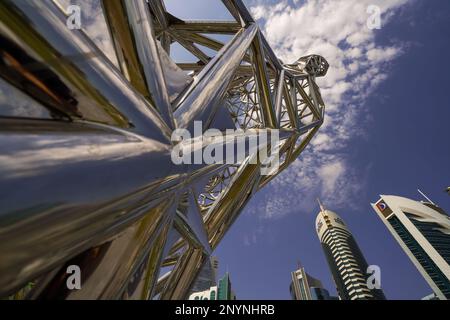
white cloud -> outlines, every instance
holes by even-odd
[[[334,162],[327,162],[322,165],[317,171],[318,176],[323,182],[323,188],[325,192],[330,193],[334,192],[338,180],[342,175],[346,171],[342,160],[339,160]]]
[[[402,44],[380,46],[376,41],[376,31],[381,34],[400,7],[413,0],[327,0],[283,1],[277,4],[267,0],[256,0],[249,3],[250,10],[257,20],[269,42],[279,57],[285,62],[290,63],[302,56],[315,53],[324,56],[330,64],[330,69],[325,78],[317,79],[327,107],[327,115],[324,125],[305,151],[290,167],[271,182],[270,193],[260,196],[253,212],[262,212],[262,217],[273,218],[300,211],[315,212],[315,197],[319,196],[332,207],[348,206],[364,188],[364,177],[368,168],[359,168],[349,165],[346,150],[351,139],[366,135],[364,127],[371,114],[365,103],[368,96],[373,93],[377,86],[388,77],[389,66],[402,52]],[[379,5],[382,13],[382,30],[370,30],[367,26],[367,7],[373,4]]]
[[[243,244],[246,246],[250,246],[258,244],[258,239],[259,239],[264,235],[270,235],[270,231],[265,228],[262,224],[260,224],[254,228],[250,233],[246,234],[244,234],[243,239]]]
[[[103,12],[101,2],[97,0],[85,0],[81,1],[69,0],[56,0],[56,1],[65,13],[69,5],[79,5],[81,10],[81,27],[102,52],[117,66],[118,66],[117,58],[113,46]]]

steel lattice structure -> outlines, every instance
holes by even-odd
[[[329,64],[320,56],[306,56],[293,64],[285,65],[276,57],[241,0],[221,0],[236,21],[183,21],[167,12],[162,0],[104,0],[102,6],[121,70],[117,69],[82,30],[69,30],[66,26],[67,17],[58,5],[49,0],[1,0],[0,7],[0,86],[3,99],[0,123],[0,296],[6,296],[18,291],[32,280],[35,285],[26,298],[101,299],[181,299],[185,297],[199,270],[254,193],[267,184],[274,176],[261,176],[260,163],[250,164],[251,154],[241,165],[175,165],[171,160],[171,134],[176,127],[192,130],[193,121],[203,121],[203,129],[216,128],[222,130],[240,128],[247,134],[281,129],[281,165],[276,173],[282,171],[300,155],[323,122],[325,109],[315,78],[326,74]],[[66,267],[73,264],[81,266],[83,283],[81,290],[68,290],[66,284]],[[194,63],[177,63],[170,58],[170,47],[177,42],[199,59]],[[222,44],[212,34],[229,35],[231,40]],[[214,55],[207,54],[204,47],[214,51]]]

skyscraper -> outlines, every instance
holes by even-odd
[[[217,280],[218,260],[216,256],[211,256],[205,263],[199,273],[190,291],[190,294],[207,290],[214,286],[217,286]]]
[[[223,278],[220,279],[217,286],[213,286],[203,291],[191,293],[188,300],[236,300],[236,295],[232,289],[231,284],[230,277],[228,273],[226,273]]]
[[[299,267],[299,269],[291,273],[291,279],[290,292],[293,300],[326,300],[337,299],[334,297],[330,297],[329,293],[322,285],[321,281],[314,278],[307,274],[304,268]]]
[[[227,272],[223,278],[219,280],[218,290],[217,293],[217,300],[236,300],[236,297],[234,291],[232,290],[230,277],[228,272]]]
[[[354,238],[342,219],[335,213],[329,210],[325,210],[321,205],[321,210],[316,219],[316,230],[321,243],[329,266],[340,298],[343,300],[368,300],[386,299],[381,289],[373,289],[368,287],[367,280],[370,275],[366,273],[368,265]]]
[[[441,208],[430,202],[421,202],[397,196],[383,196],[372,206],[378,215],[403,249],[440,299],[450,299],[450,218]]]

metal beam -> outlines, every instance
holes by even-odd
[[[236,22],[240,23],[244,28],[245,24],[241,18],[239,11],[234,4],[232,0],[222,0],[222,2],[225,6],[236,21]]]
[[[148,1],[148,5],[149,5],[156,18],[157,21],[163,30],[164,31],[168,28],[169,24],[168,18],[167,15],[167,11],[163,0],[152,0]]]
[[[248,10],[241,0],[221,0],[236,20],[240,23],[242,23],[242,26],[247,26],[255,22],[253,18]],[[238,14],[240,18],[241,19],[236,19]]]
[[[6,0],[0,3],[0,19],[2,23],[0,29],[0,35],[9,41],[17,57],[19,50],[37,66],[51,66],[35,76],[45,77],[40,81],[49,83],[50,89],[60,91],[64,88],[67,94],[71,96],[69,100],[73,108],[77,108],[83,116],[88,117],[94,114],[107,123],[114,123],[164,143],[169,143],[171,131],[152,105],[134,89],[124,77],[118,73],[116,69],[84,33],[78,30],[69,30],[65,24],[66,18],[63,12],[50,1],[40,2],[21,0],[16,1]],[[13,39],[9,38],[10,33],[15,35]],[[48,77],[54,78],[50,82]]]
[[[98,246],[89,249],[67,262],[47,285],[45,289],[41,292],[40,296],[46,299],[110,299],[120,299],[124,297],[148,298],[150,289],[156,280],[153,271],[150,277],[143,278],[145,270],[159,270],[162,254],[176,205],[171,199],[167,199],[150,210],[142,218],[114,237]],[[65,284],[68,276],[67,271],[67,265],[78,265],[83,272],[83,282],[80,290],[69,290]]]
[[[255,76],[258,88],[259,98],[260,103],[265,125],[270,128],[276,128],[277,124],[275,112],[272,101],[270,89],[269,81],[263,47],[262,46],[260,36],[260,32],[258,32],[252,44],[252,49],[254,62],[254,66]]]
[[[195,279],[203,264],[204,260],[207,256],[204,254],[202,249],[193,248],[189,248],[180,258],[174,269],[170,274],[165,286],[160,297],[161,300],[182,300],[186,299],[186,296],[191,285]]]
[[[304,102],[315,116],[315,119],[321,119],[322,117],[321,112],[317,107],[315,104],[308,95],[304,89],[298,81],[295,81],[295,85],[299,94]]]
[[[216,40],[206,36],[196,33],[184,32],[180,32],[180,33],[184,39],[190,40],[190,41],[201,45],[216,51],[220,51],[223,48],[224,44]],[[251,57],[247,54],[246,54],[243,59],[246,62],[251,63]]]
[[[177,31],[185,31],[190,32],[199,33],[228,34],[235,34],[242,29],[241,25],[235,22],[223,21],[198,21],[192,20],[190,21],[176,22],[170,25],[170,29]]]
[[[187,50],[205,64],[207,64],[211,58],[207,55],[201,50],[193,43],[181,35],[174,31],[171,31],[171,35],[174,39],[176,41]]]
[[[257,32],[257,25],[251,25],[250,27],[239,32],[230,43],[223,47],[209,64],[201,71],[196,80],[175,103],[175,119],[179,127],[188,128],[193,124],[193,121],[203,121],[205,130],[212,119],[215,109],[222,98],[227,89],[228,83],[231,81],[233,74],[239,66],[247,50],[254,38]]]
[[[276,89],[275,104],[275,108],[277,116],[277,127],[280,127],[282,110],[282,106],[283,96],[285,81],[285,72],[283,69],[280,73],[276,83]]]
[[[124,0],[103,0],[103,6],[107,23],[110,29],[122,71],[139,92],[148,98],[151,102],[159,111],[162,117],[170,128],[174,128],[173,116],[166,84],[163,73],[147,3],[145,0],[128,1]]]
[[[0,211],[2,226],[0,233],[0,250],[2,258],[0,262],[0,295],[20,285],[20,281],[31,280],[42,272],[50,269],[123,229],[143,216],[146,212],[171,195],[170,190],[176,190],[184,179],[182,166],[171,166],[169,147],[155,141],[140,138],[133,134],[96,125],[59,123],[54,121],[18,120],[0,120],[0,146],[2,153],[0,160],[0,192],[2,196]],[[21,224],[14,223],[19,211],[21,216]],[[45,229],[41,226],[45,220]]]

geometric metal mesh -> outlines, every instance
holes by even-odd
[[[323,123],[325,108],[315,78],[326,74],[329,65],[322,57],[314,55],[302,58],[294,64],[285,65],[276,57],[241,0],[222,0],[235,21],[183,21],[167,12],[162,0],[103,0],[102,8],[117,58],[117,68],[83,31],[66,29],[66,14],[53,1],[1,0],[0,5],[0,93],[15,103],[2,102],[0,119],[0,297],[22,292],[26,298],[69,299],[184,299],[199,271],[254,193],[267,184],[275,175],[260,175],[261,163],[250,163],[251,153],[241,164],[175,165],[169,156],[175,145],[169,137],[176,128],[186,128],[192,132],[194,121],[202,121],[204,130],[215,127],[222,131],[239,128],[248,133],[281,129],[280,164],[277,175],[298,157]],[[80,266],[82,273],[82,290],[68,290],[66,284],[66,267],[73,264]],[[199,60],[192,63],[178,63],[171,58],[170,47],[177,42]],[[231,35],[228,43],[219,42],[212,34]],[[214,55],[208,54],[204,48],[214,51]]]

